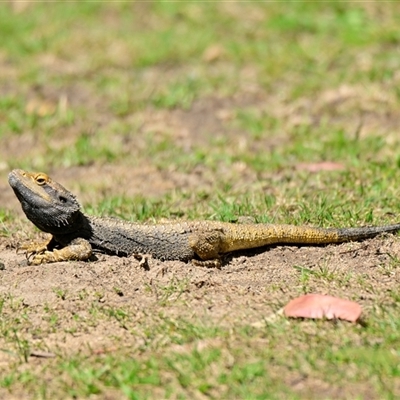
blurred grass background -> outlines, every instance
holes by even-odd
[[[0,169],[3,177],[14,167],[54,172],[68,185],[73,175],[72,189],[83,194],[84,204],[98,203],[111,196],[159,198],[174,192],[196,194],[190,203],[179,202],[176,213],[213,194],[263,193],[285,207],[286,199],[310,199],[324,202],[324,196],[340,203],[364,200],[363,208],[377,203],[396,212],[397,183],[399,163],[399,62],[399,9],[397,3],[311,2],[184,3],[155,1],[119,3],[82,1],[78,4],[61,2],[47,3],[13,2],[1,5],[0,88]],[[207,204],[194,213],[209,216],[213,215]],[[349,222],[367,221],[372,217],[369,211]],[[101,192],[100,197],[84,196],[87,189]],[[298,220],[319,223],[309,216]],[[136,211],[128,208],[121,213],[131,214]]]

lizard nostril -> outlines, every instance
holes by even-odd
[[[65,197],[61,196],[59,196],[59,199],[61,203],[66,203],[67,201],[67,199]]]

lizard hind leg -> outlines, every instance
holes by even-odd
[[[223,237],[223,233],[219,230],[206,230],[194,233],[189,237],[189,244],[192,249],[196,255],[201,259],[199,260],[192,259],[193,264],[200,266],[221,268],[220,248]]]

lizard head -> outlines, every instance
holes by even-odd
[[[74,231],[74,226],[78,218],[82,215],[80,211],[80,206],[74,195],[73,195],[61,185],[54,181],[44,173],[32,173],[17,169],[9,173],[8,181],[20,202],[23,210],[29,220],[34,223],[37,227],[43,231],[54,234],[61,233],[68,233]]]

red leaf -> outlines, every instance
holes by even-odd
[[[329,319],[340,319],[352,322],[356,322],[359,318],[362,312],[361,306],[358,303],[351,301],[326,295],[314,294],[307,294],[292,300],[285,306],[284,313],[287,317],[320,319],[324,318]]]

